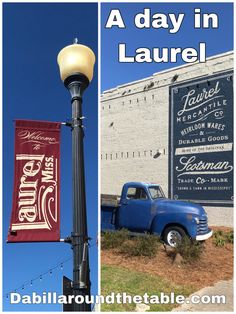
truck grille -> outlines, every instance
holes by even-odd
[[[205,233],[207,233],[209,229],[208,228],[208,221],[207,217],[203,217],[199,219],[199,224],[197,226],[197,235],[207,234]]]

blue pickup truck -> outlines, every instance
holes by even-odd
[[[212,231],[208,227],[208,222],[207,215],[203,207],[195,203],[173,200],[166,198],[160,185],[140,182],[129,182],[124,184],[120,200],[117,205],[108,204],[111,200],[102,198],[101,227],[102,231],[115,231],[124,228],[128,230],[135,235],[146,233],[156,234],[162,238],[166,244],[174,247],[186,235],[193,239],[200,241],[208,239],[212,235]]]

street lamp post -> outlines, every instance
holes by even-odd
[[[74,296],[80,295],[83,297],[90,294],[89,261],[88,263],[88,237],[87,228],[86,205],[85,185],[84,166],[84,159],[83,142],[84,132],[83,127],[82,100],[83,92],[88,86],[93,77],[93,69],[95,61],[95,56],[92,50],[84,45],[80,45],[76,39],[73,44],[64,48],[59,52],[57,60],[59,65],[61,78],[71,95],[72,111],[72,120],[70,124],[72,132],[72,179],[73,183],[72,187],[73,209],[73,230],[70,239],[73,251],[73,280],[72,287]],[[79,304],[73,302],[73,311],[91,311],[91,306],[85,303]]]

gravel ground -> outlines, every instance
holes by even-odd
[[[206,304],[202,303],[196,304],[184,304],[172,310],[172,312],[180,312],[184,311],[195,312],[208,312],[210,311],[215,312],[213,311],[222,312],[233,312],[233,280],[229,280],[227,281],[221,281],[217,282],[214,286],[208,287],[206,287],[194,293],[193,295],[203,296],[204,295],[210,296],[223,295],[226,297],[226,303],[224,304]]]

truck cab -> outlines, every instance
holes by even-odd
[[[160,199],[165,199],[165,196],[160,186],[156,185],[148,185],[144,183],[128,183],[123,186],[121,198],[120,202],[120,206],[118,218],[118,224],[124,228],[126,228],[132,231],[137,231],[146,232],[150,230],[151,224],[153,220],[157,213],[157,207],[155,204],[155,200]]]
[[[207,219],[207,215],[203,207],[194,203],[167,199],[160,185],[141,182],[131,182],[124,184],[119,204],[116,206],[109,206],[109,210],[106,205],[102,205],[102,230],[107,229],[116,230],[124,228],[135,234],[150,233],[160,236],[168,245],[175,246],[186,235],[193,239],[200,240],[198,241],[205,240],[212,235],[212,231],[208,228]],[[110,223],[104,225],[105,220]]]

